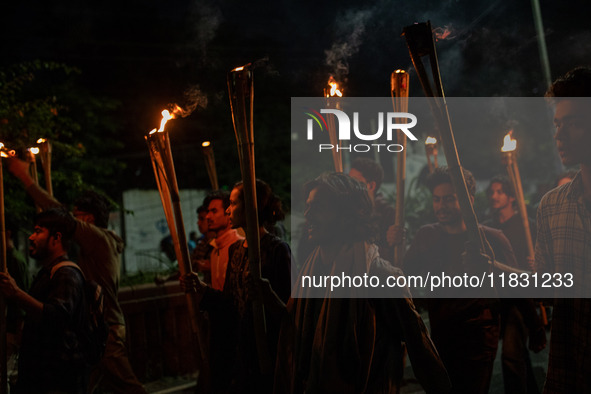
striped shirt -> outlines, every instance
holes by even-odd
[[[591,393],[591,299],[589,295],[591,280],[591,213],[583,198],[583,183],[580,171],[572,181],[547,193],[541,200],[537,214],[538,233],[535,256],[536,270],[540,273],[572,273],[575,281],[580,283],[571,288],[568,293],[556,293],[553,316],[548,370],[544,389],[544,393]],[[561,298],[566,296],[574,298]]]

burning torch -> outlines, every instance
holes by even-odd
[[[396,185],[395,226],[404,226],[404,199],[406,171],[406,135],[400,130],[398,130],[397,139],[397,143],[402,146],[402,151],[398,153],[396,168]],[[402,70],[398,69],[391,74],[391,92],[394,112],[404,113],[408,112],[409,82],[409,74]],[[405,248],[404,243],[394,246],[394,263],[401,267]],[[397,123],[406,123],[407,119],[397,119]]]
[[[256,279],[261,279],[260,240],[256,193],[253,114],[254,102],[253,69],[265,60],[239,67],[229,72],[227,78],[232,117],[237,145],[243,184],[243,191],[245,207],[246,225],[246,237],[248,245],[249,273]],[[261,300],[253,300],[252,304],[253,312],[254,328],[259,359],[259,365],[261,372],[266,373],[270,372],[272,364],[266,340],[266,327],[264,309]]]
[[[38,178],[38,173],[37,169],[36,156],[39,152],[39,148],[37,147],[32,147],[27,149],[27,160],[29,164],[29,173],[35,184],[39,185]]]
[[[508,174],[514,189],[519,212],[522,220],[528,251],[528,257],[533,261],[534,255],[534,248],[531,235],[528,217],[526,208],[521,179],[515,154],[517,145],[517,141],[512,138],[512,130],[504,136],[504,143],[501,149],[503,153],[503,162],[506,166]]]
[[[327,119],[327,127],[330,141],[334,148],[332,151],[333,160],[336,172],[343,172],[342,153],[337,147],[339,143],[336,130],[334,116],[329,116]],[[339,86],[333,76],[330,76],[327,85],[324,89],[324,95],[326,99],[327,108],[340,109],[339,98],[343,96],[342,89],[339,89]]]
[[[40,157],[44,172],[45,184],[46,190],[49,195],[53,196],[52,186],[51,167],[51,161],[52,147],[49,140],[40,137],[37,141],[39,157]]]
[[[0,372],[1,376],[0,387],[0,394],[4,394],[8,393],[7,362],[7,351],[8,353],[6,338],[6,300],[4,296],[0,296]],[[2,272],[7,273],[7,248],[5,222],[4,191],[2,160],[0,160],[0,239]],[[0,157],[7,157],[14,155],[14,151],[9,151],[0,141]]]
[[[403,31],[412,61],[425,94],[428,98],[440,134],[439,139],[442,143],[455,190],[457,195],[464,221],[468,230],[468,238],[472,247],[480,249],[480,253],[487,253],[490,257],[494,258],[491,250],[479,229],[477,220],[463,174],[459,157],[456,146],[448,110],[443,90],[431,24],[427,22],[405,27]],[[434,86],[433,88],[421,58],[428,55]]]
[[[434,169],[438,167],[438,161],[437,154],[438,156],[437,145],[437,139],[433,137],[428,136],[425,142],[425,149],[427,160],[429,173],[433,173]],[[433,158],[433,163],[431,162],[431,158]]]
[[[218,190],[219,188],[214,154],[213,147],[210,141],[204,141],[202,144],[202,150],[204,157],[206,167],[210,181],[212,186],[212,190]]]
[[[165,109],[162,113],[163,118],[159,129],[154,129],[145,137],[149,150],[156,180],[168,227],[172,238],[180,272],[184,276],[192,271],[184,225],[181,208],[179,192],[168,132],[164,130],[166,122],[176,116]],[[195,294],[191,293],[186,293],[188,309],[193,331],[196,335],[199,345],[200,357],[205,363],[202,351],[204,343],[200,335],[199,325]]]
[[[528,264],[534,260],[535,253],[531,233],[523,191],[521,179],[515,154],[517,143],[516,139],[512,138],[512,130],[505,135],[501,149],[503,156],[503,163],[506,167],[509,178],[513,186],[520,216],[522,220],[523,228],[525,235],[526,242],[528,253]],[[545,308],[542,302],[539,302],[539,306],[542,320],[544,325],[548,325],[548,319]]]
[[[425,94],[429,99],[429,103],[436,122],[436,126],[439,131],[439,139],[443,147],[452,181],[461,210],[462,217],[467,227],[468,239],[466,254],[468,258],[474,258],[492,265],[506,272],[523,273],[521,271],[498,262],[494,258],[494,253],[484,234],[480,231],[477,218],[473,208],[472,201],[466,185],[455,141],[450,118],[443,90],[432,29],[429,21],[405,27],[403,31],[413,65]],[[434,87],[431,82],[428,76],[422,58],[428,55]]]

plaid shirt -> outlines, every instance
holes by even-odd
[[[591,212],[584,202],[582,177],[579,172],[572,182],[550,191],[542,199],[537,212],[538,234],[535,257],[537,272],[564,273],[573,273],[574,280],[587,285],[575,285],[569,295],[576,298],[556,298],[554,304],[548,371],[544,389],[544,393],[591,393],[591,298],[584,298],[590,291],[584,289],[591,283]]]

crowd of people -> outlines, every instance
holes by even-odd
[[[394,261],[394,248],[404,244],[405,230],[395,224],[395,211],[379,191],[384,175],[380,164],[369,158],[356,158],[347,173],[323,173],[304,185],[306,226],[298,247],[298,265],[275,223],[285,218],[281,202],[266,182],[256,179],[258,228],[248,221],[244,185],[238,181],[230,191],[211,191],[197,211],[200,236],[190,238],[192,272],[179,276],[182,289],[195,295],[206,341],[197,391],[220,393],[398,393],[402,386],[407,356],[417,379],[427,393],[489,393],[494,362],[499,344],[505,393],[540,393],[529,354],[546,348],[546,308],[532,298],[502,298],[489,294],[468,298],[451,292],[442,297],[427,297],[422,304],[429,316],[427,328],[407,286],[397,287],[393,297],[370,297],[362,286],[337,294],[327,287],[321,289],[304,286],[304,277],[325,277],[345,272],[351,276],[389,278],[445,271],[451,275],[486,270],[481,258],[470,259],[469,233],[451,171],[445,167],[436,167],[427,178],[436,222],[423,225],[414,235],[401,261]],[[39,209],[29,241],[29,253],[41,266],[31,283],[22,261],[7,235],[8,273],[0,273],[0,291],[9,302],[7,336],[13,361],[18,354],[18,367],[9,367],[12,393],[93,393],[99,386],[118,393],[146,393],[127,359],[125,322],[118,298],[123,239],[107,228],[109,206],[104,197],[91,191],[79,197],[71,213],[32,180],[27,163],[12,156],[6,159],[8,170],[19,179]],[[525,225],[516,208],[516,193],[511,182],[503,175],[492,178],[486,191],[491,215],[478,226],[479,235],[488,241],[486,250],[503,269],[525,272],[571,273],[585,282],[591,273],[591,191],[591,121],[586,102],[575,97],[591,97],[591,68],[577,68],[557,80],[546,94],[555,104],[556,146],[564,166],[580,165],[580,170],[560,176],[557,187],[541,198],[536,218]],[[585,297],[552,299],[549,361],[543,393],[591,393],[591,344],[591,301]],[[89,364],[83,335],[88,298],[84,283],[95,281],[104,293],[104,317],[109,329],[101,361]],[[256,235],[260,260],[260,276],[251,274],[249,240],[243,236],[245,229]],[[476,192],[475,179],[469,170],[461,170],[472,203]],[[254,328],[261,317],[266,329],[261,333]],[[528,237],[534,240],[535,254],[526,246]]]

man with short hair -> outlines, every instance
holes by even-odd
[[[431,297],[426,301],[429,314],[432,338],[447,369],[452,383],[452,392],[469,394],[488,393],[499,339],[499,306],[497,300],[490,298],[467,298],[447,299]],[[419,229],[406,253],[404,261],[404,271],[407,275],[431,273],[433,275],[444,273],[448,275],[463,275],[468,269],[483,272],[488,270],[488,266],[478,267],[464,267],[462,257],[468,237],[467,230],[448,167],[438,167],[429,177],[427,182],[432,194],[433,207],[437,222],[423,226]],[[516,266],[515,257],[508,240],[504,237],[501,231],[484,226],[480,227],[494,250],[496,259],[510,266]],[[474,178],[469,171],[463,170],[467,188],[473,201],[476,187]]]
[[[230,218],[226,211],[230,204],[230,192],[219,190],[211,193],[204,200],[203,205],[207,207],[207,215],[206,215],[208,230],[215,233],[215,237],[210,243],[213,247],[210,257],[211,277],[211,287],[218,290],[223,290],[228,262],[229,261],[228,250],[233,243],[244,238],[238,235],[237,231],[232,228]]]
[[[591,102],[591,67],[577,67],[556,80],[546,94],[555,104],[554,122],[556,129],[555,139],[558,152],[564,166],[580,165],[580,170],[572,181],[550,191],[541,199],[537,214],[537,236],[535,262],[537,273],[564,274],[572,274],[576,284],[566,295],[579,298],[556,298],[554,302],[548,370],[544,389],[544,393],[582,393],[591,392],[591,374],[589,368],[591,364],[591,298],[580,283],[587,285],[591,282]]]
[[[104,289],[104,313],[109,329],[105,353],[100,363],[93,371],[89,385],[89,393],[93,392],[101,382],[116,393],[131,393],[146,394],[145,390],[135,375],[128,360],[125,343],[126,339],[125,320],[118,299],[118,294],[121,264],[121,256],[124,246],[123,240],[112,231],[107,229],[109,216],[109,204],[105,197],[93,191],[87,191],[77,199],[72,213],[76,219],[77,226],[74,235],[74,240],[79,247],[77,262],[88,280],[94,281]],[[37,206],[46,209],[53,207],[62,207],[61,203],[51,196],[34,182],[29,173],[29,164],[15,157],[9,157],[7,161],[9,171],[19,179]]]
[[[52,270],[58,263],[68,260],[67,250],[76,227],[76,222],[65,209],[50,209],[36,215],[34,233],[29,237],[29,254],[40,263],[42,267],[32,284],[29,295],[18,287],[15,281],[9,274],[0,272],[0,290],[4,296],[14,301],[27,312],[25,321],[19,358],[18,379],[14,393],[85,393],[89,371],[82,353],[79,334],[82,330],[85,297],[84,292],[84,277],[79,269],[67,266]]]
[[[540,318],[526,323],[515,301],[511,299],[502,299],[501,306],[502,368],[505,393],[540,393],[535,379],[527,345],[528,332],[526,327],[535,327],[536,335],[546,335]],[[510,242],[517,260],[518,268],[529,271],[533,265],[533,259],[529,255],[525,231],[521,217],[515,210],[515,195],[513,186],[507,177],[498,175],[492,178],[487,190],[492,215],[491,219],[483,222],[483,224],[501,230]],[[535,306],[531,298],[521,302],[531,311],[525,316],[536,317]],[[536,234],[532,232],[531,236],[534,241]],[[530,220],[530,232],[534,227]]]

